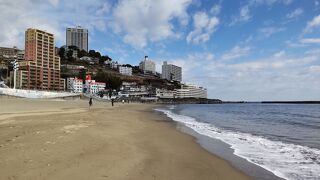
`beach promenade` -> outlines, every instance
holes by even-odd
[[[205,180],[220,179],[241,180],[250,178],[231,166],[225,161],[209,153],[198,145],[192,136],[177,131],[174,123],[158,113],[153,111],[154,105],[132,104],[117,104],[113,107],[107,103],[93,102],[93,107],[89,110],[87,100],[37,100],[8,98],[0,97],[0,179],[66,179],[70,180],[88,179],[92,180],[109,179],[116,180],[120,179],[141,180]]]

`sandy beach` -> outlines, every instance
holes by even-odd
[[[110,179],[151,180],[190,180],[235,179],[240,180],[249,178],[225,161],[211,154],[199,146],[195,141],[193,137],[176,130],[175,125],[163,116],[153,112],[154,106],[139,104],[117,104],[113,107],[108,103],[99,103],[95,101],[92,108],[88,110],[88,101],[82,100],[37,100],[8,98],[0,97],[0,179],[30,179],[34,180],[41,179]]]

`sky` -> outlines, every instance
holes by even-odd
[[[35,28],[54,33],[57,47],[65,45],[65,27],[83,26],[89,30],[89,49],[99,50],[103,55],[109,55],[112,59],[121,63],[137,65],[147,54],[151,60],[156,62],[158,72],[161,72],[161,65],[164,60],[183,68],[183,82],[208,88],[208,97],[225,100],[244,101],[279,100],[320,100],[320,0],[173,0],[30,0],[0,0],[0,46],[8,47],[17,46],[24,50],[24,33],[27,28]]]

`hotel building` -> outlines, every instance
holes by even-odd
[[[41,30],[29,28],[25,33],[25,57],[23,61],[19,62],[19,70],[17,74],[17,87],[21,89],[28,89],[51,90],[64,90],[64,79],[60,79],[60,58],[55,55],[54,39],[54,35],[50,33]]]
[[[148,60],[148,55],[147,57],[146,55],[144,60],[140,62],[139,66],[139,70],[140,69],[145,73],[149,73],[156,74],[156,69],[155,62],[154,62],[150,60]]]
[[[178,66],[171,64],[167,64],[167,63],[165,60],[162,66],[162,76],[161,74],[162,79],[165,79],[175,81],[181,82],[182,80],[182,68]]]
[[[67,47],[71,46],[75,46],[79,48],[81,50],[86,50],[84,51],[88,52],[88,30],[83,28],[79,26],[75,27],[77,28],[67,28],[66,31],[66,45]]]
[[[175,97],[178,98],[207,98],[207,89],[205,89],[205,88],[192,85],[181,85],[181,89],[177,89],[175,90],[176,92]]]

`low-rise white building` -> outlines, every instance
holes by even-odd
[[[83,80],[76,77],[72,78],[67,78],[67,90],[68,90],[75,93],[82,93],[83,91]]]
[[[106,86],[106,83],[101,82],[97,82],[94,80],[89,79],[85,81],[86,93],[93,94],[95,94],[101,91],[104,91]]]
[[[111,68],[113,69],[117,69],[119,65],[117,61],[112,61],[110,65]]]
[[[181,85],[181,89],[176,89],[176,98],[207,98],[207,89],[202,87],[200,87],[193,85]]]
[[[145,96],[149,94],[148,91],[147,87],[143,85],[138,85],[137,83],[133,82],[123,82],[121,88],[120,87],[121,93],[121,94],[132,97],[138,97]]]
[[[119,73],[125,75],[132,76],[132,68],[131,67],[123,66],[119,66]]]
[[[79,59],[82,61],[92,61],[92,58],[88,56],[84,56]]]
[[[156,89],[156,97],[161,98],[159,99],[163,98],[165,99],[167,98],[171,98],[169,99],[174,98],[175,98],[176,94],[176,91],[172,90],[162,89]]]

